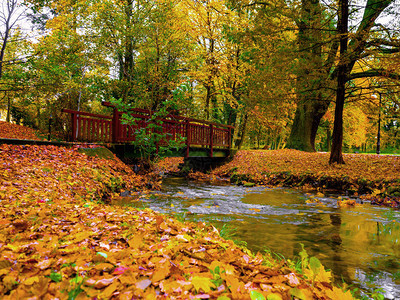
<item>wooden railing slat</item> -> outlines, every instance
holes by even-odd
[[[134,141],[136,137],[135,131],[142,128],[146,128],[154,112],[143,109],[135,109],[131,110],[132,116],[138,119],[135,124],[130,125],[122,124],[121,121],[123,113],[118,111],[115,107],[108,103],[102,105],[113,107],[113,117],[109,116],[64,109],[62,111],[71,115],[71,130],[72,128],[71,138],[72,142],[76,140],[90,142],[107,142],[120,143]],[[189,156],[189,148],[193,145],[209,147],[210,151],[210,156],[212,156],[215,147],[231,148],[231,137],[233,126],[221,124],[200,120],[171,115],[167,115],[164,119],[158,119],[161,123],[162,128],[153,130],[165,135],[159,145],[166,145],[169,140],[176,140],[179,135],[186,138],[186,156]]]

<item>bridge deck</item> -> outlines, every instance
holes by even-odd
[[[139,130],[147,130],[149,135],[156,133],[160,134],[165,137],[160,141],[160,145],[166,145],[170,140],[177,141],[181,137],[185,138],[185,147],[184,156],[189,157],[191,149],[198,147],[208,150],[208,155],[213,158],[215,149],[222,149],[227,150],[231,149],[232,132],[233,126],[221,124],[195,119],[178,116],[170,114],[160,119],[156,119],[161,128],[155,129],[149,129],[148,125],[153,121],[153,111],[142,109],[133,109],[128,112],[136,119],[135,124],[122,124],[123,113],[109,103],[105,102],[102,104],[113,108],[113,116],[108,116],[66,109],[61,110],[71,115],[71,141],[122,144],[131,142],[136,140],[136,135]]]

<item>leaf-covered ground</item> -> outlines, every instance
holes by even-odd
[[[137,175],[117,159],[109,160],[86,156],[76,150],[49,146],[19,146],[1,145],[0,150],[0,299],[221,299],[352,299],[350,292],[344,292],[330,283],[330,272],[325,271],[316,259],[302,255],[302,275],[298,275],[289,265],[264,259],[261,255],[254,255],[219,236],[215,229],[204,224],[182,223],[168,216],[159,214],[147,209],[143,210],[103,204],[123,190],[132,189],[140,194],[148,179]]]
[[[159,172],[168,173],[177,173],[180,171],[178,166],[184,163],[184,161],[182,157],[168,157],[163,159],[162,159],[156,163],[156,168]]]
[[[328,165],[329,153],[311,153],[288,149],[283,150],[262,150],[251,151],[247,150],[239,151],[234,157],[232,161],[214,170],[212,174],[223,177],[230,177],[231,182],[242,184],[249,182],[260,184],[271,185],[299,186],[322,191],[332,189],[348,195],[358,196],[362,195],[366,198],[371,199],[373,203],[396,207],[400,207],[400,156],[361,154],[344,154],[345,165]]]
[[[38,140],[37,132],[35,130],[25,126],[9,123],[4,121],[0,121],[0,138],[17,139],[34,140]]]

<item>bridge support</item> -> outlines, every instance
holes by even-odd
[[[195,172],[198,171],[202,172],[206,172],[225,163],[230,160],[233,156],[235,151],[226,149],[214,149],[213,153],[213,157],[210,157],[210,148],[193,148],[191,147],[189,152],[190,156],[184,158],[183,173],[188,172],[191,170]],[[107,147],[110,150],[118,157],[123,161],[129,164],[136,162],[140,156],[139,153],[132,144],[108,144]],[[178,151],[172,152],[168,156],[175,157],[182,157],[188,151],[185,148]]]
[[[189,158],[184,158],[184,163],[181,169],[183,173],[187,173],[190,171],[197,172],[197,171],[205,173],[221,165],[222,165],[229,160],[229,157],[187,157]]]
[[[196,151],[191,149],[191,155],[184,158],[184,164],[182,167],[182,172],[189,172],[190,170],[194,172],[198,171],[204,173],[209,171],[231,160],[234,155],[236,151],[223,149],[215,150],[212,153],[213,157],[210,157],[210,149],[199,149]]]

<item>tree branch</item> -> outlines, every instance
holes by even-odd
[[[379,53],[387,54],[391,54],[400,52],[400,40],[396,39],[392,40],[388,40],[380,38],[377,38],[370,41],[366,44],[366,48],[369,47],[377,47],[377,49],[381,52]]]
[[[400,74],[394,73],[388,73],[388,71],[384,69],[373,69],[375,70],[370,70],[362,72],[353,73],[348,76],[348,80],[351,80],[359,78],[376,77],[383,77],[398,80],[400,80]]]

